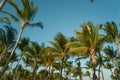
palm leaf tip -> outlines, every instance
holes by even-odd
[[[42,30],[44,28],[43,24],[41,22],[37,22],[35,23],[28,23],[27,25],[31,27],[40,27]]]
[[[11,24],[10,20],[6,17],[4,17],[0,18],[1,23],[2,22],[6,22],[7,24]]]

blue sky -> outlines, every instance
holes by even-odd
[[[44,29],[43,30],[36,28],[26,28],[23,34],[23,36],[28,37],[33,41],[36,41],[41,44],[43,41],[47,46],[49,41],[53,40],[54,36],[59,32],[62,32],[64,35],[69,37],[75,35],[74,32],[74,30],[80,29],[80,25],[85,22],[90,21],[94,23],[95,24],[105,23],[107,21],[114,21],[118,24],[120,24],[120,0],[95,0],[94,3],[90,3],[90,0],[33,0],[38,7],[39,9],[38,13],[37,13],[34,21],[40,21],[43,23],[44,27]],[[9,5],[6,5],[4,8],[4,10],[8,10],[12,11],[12,7],[11,9]],[[16,23],[14,23],[13,26],[15,26],[19,31],[19,25]],[[106,79],[105,80],[109,78],[109,75],[105,75]],[[21,0],[17,0],[15,1],[19,4],[20,3],[19,1]],[[106,73],[108,73],[107,71]]]
[[[44,29],[42,30],[37,29],[39,28],[30,29],[27,28],[25,32],[24,33],[25,36],[29,36],[32,40],[36,41],[40,42],[38,43],[45,42],[47,44],[49,43],[46,41],[53,40],[53,38],[58,32],[62,32],[63,34],[67,36],[71,36],[74,35],[74,30],[79,29],[81,28],[79,26],[83,23],[89,21],[93,22],[94,24],[105,23],[107,21],[115,21],[116,23],[120,23],[120,10],[119,6],[120,4],[120,0],[95,0],[95,2],[91,4],[90,1],[91,0],[35,0],[34,2],[38,5],[39,9],[39,10],[37,14],[35,19],[36,21],[38,20],[42,22],[44,26]]]
[[[33,0],[38,7],[39,9],[34,20],[35,21],[40,21],[43,23],[44,27],[44,29],[43,30],[36,28],[26,28],[23,34],[23,36],[28,37],[33,41],[38,41],[36,42],[41,43],[43,42],[48,45],[48,41],[54,40],[53,39],[53,38],[58,32],[62,32],[65,35],[69,37],[75,35],[73,30],[80,29],[80,25],[85,22],[90,21],[94,23],[95,24],[105,23],[107,21],[114,21],[119,24],[120,22],[120,10],[119,6],[120,4],[120,0],[95,0],[91,5],[90,0]],[[4,10],[9,10],[13,12],[12,7],[11,9],[9,5],[6,5],[4,8]],[[13,24],[13,26],[15,26],[19,31],[19,25],[17,24]],[[18,4],[19,6],[20,4],[20,0],[15,0]]]

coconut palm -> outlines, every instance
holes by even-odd
[[[104,80],[103,68],[105,60],[103,58],[102,53],[101,55],[100,51],[96,57],[96,63],[98,66],[98,80],[100,80],[100,72],[102,75],[102,80]]]
[[[4,29],[0,28],[0,65],[1,63],[1,62],[4,58],[6,54],[7,50],[8,51],[14,46],[17,32],[16,29],[8,25],[7,25],[3,27],[6,29]]]
[[[113,71],[115,70],[116,67],[116,62],[115,62],[115,59],[116,59],[117,55],[116,55],[117,53],[114,51],[113,47],[109,46],[108,47],[105,47],[105,49],[103,50],[105,54],[104,58],[105,58],[105,60],[107,60],[107,62],[109,61],[109,62],[112,62],[112,66],[110,66],[110,63],[108,64],[108,63],[106,64],[106,66],[108,65],[109,67],[108,67],[112,73],[112,75],[114,75],[114,72]],[[112,70],[113,67],[113,70]],[[107,67],[106,67],[107,68]],[[109,67],[110,67],[110,68]]]
[[[4,11],[2,12],[9,15],[16,21],[21,22],[20,32],[18,36],[18,38],[14,47],[13,48],[13,49],[9,58],[4,69],[0,75],[0,78],[2,76],[7,68],[8,65],[11,59],[11,58],[15,51],[17,47],[19,41],[22,35],[24,28],[28,27],[26,26],[32,27],[36,27],[37,26],[41,28],[43,28],[43,26],[41,22],[33,23],[31,23],[38,9],[37,6],[35,6],[33,2],[28,0],[21,0],[22,6],[24,7],[21,8],[17,7],[19,6],[15,4],[13,0],[10,0],[9,2],[13,7],[16,11],[17,16],[15,16],[10,13],[6,11]]]
[[[118,51],[119,51],[119,49],[118,44],[119,46],[120,33],[118,29],[117,24],[114,22],[106,22],[104,27],[103,30],[105,31],[107,39],[108,39],[107,42],[114,42]],[[118,52],[118,54],[119,54],[119,53]]]
[[[61,68],[60,73],[60,80],[62,80],[62,70],[63,70],[62,66],[64,63],[65,58],[67,58],[66,55],[67,57],[67,53],[68,49],[64,47],[66,46],[65,45],[68,41],[66,37],[61,33],[59,33],[55,36],[54,41],[55,42],[50,42],[52,46],[51,48],[53,52],[53,53],[57,53],[58,55],[59,60],[60,59]]]
[[[98,49],[102,48],[104,41],[104,35],[100,34],[99,31],[102,27],[101,25],[94,26],[92,23],[88,22],[89,23],[85,23],[81,25],[81,30],[83,31],[75,31],[77,35],[78,39],[78,41],[68,43],[67,46],[71,46],[71,47],[70,51],[73,52],[80,53],[78,54],[85,55],[87,53],[89,53],[92,66],[93,76],[93,80],[95,80],[97,78],[95,72],[95,56],[98,50]]]
[[[48,68],[49,68],[49,69],[48,73],[49,71],[48,76],[49,78],[50,74],[49,76],[51,68],[51,67],[54,63],[55,62],[55,58],[56,58],[58,54],[52,52],[52,48],[48,46],[47,48],[46,46],[43,50],[44,52],[40,55],[42,55],[43,63],[46,68],[46,70],[43,76],[43,80],[45,76]]]
[[[32,80],[36,80],[36,75],[38,68],[41,64],[43,60],[41,60],[42,58],[41,53],[42,55],[43,50],[43,46],[41,46],[37,43],[35,42],[31,42],[31,43],[28,48],[27,51],[28,54],[31,58],[31,60],[30,60],[32,64],[31,65],[33,69],[32,74],[33,72],[32,76]]]
[[[25,38],[25,37],[21,39],[19,45],[18,43],[18,47],[21,53],[19,53],[18,57],[19,55],[18,60],[18,61],[14,70],[15,72],[18,66],[19,66],[20,62],[23,58],[24,57],[25,57],[27,47],[29,46],[30,40],[29,38]],[[14,74],[14,73],[13,72],[13,74]]]

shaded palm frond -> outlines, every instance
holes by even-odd
[[[32,27],[41,27],[39,28],[43,29],[43,24],[41,22],[37,22],[35,23],[28,23],[27,26]]]
[[[6,11],[2,11],[3,13],[9,15],[14,21],[19,22],[19,19],[17,17],[10,13]]]

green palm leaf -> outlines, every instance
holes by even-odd
[[[19,22],[19,19],[17,17],[10,13],[6,11],[2,11],[3,13],[9,15],[14,21]]]
[[[43,24],[41,22],[37,22],[35,23],[28,23],[27,26],[32,27],[41,27],[39,28],[43,29]]]
[[[1,17],[0,20],[2,22],[4,22],[8,24],[11,24],[10,20],[8,19],[10,18],[5,17]]]

